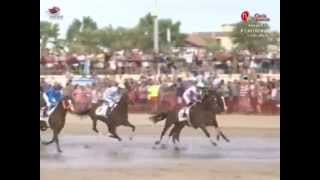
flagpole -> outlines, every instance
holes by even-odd
[[[158,30],[159,30],[158,23],[158,13],[157,0],[155,0],[155,5],[154,20],[154,38],[153,36],[154,44],[154,53],[155,53],[157,57],[159,53],[159,44],[158,33],[159,35]],[[160,69],[159,62],[155,62],[157,63],[157,75],[160,75]]]

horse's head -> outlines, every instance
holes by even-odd
[[[134,101],[133,99],[132,92],[131,94],[128,90],[124,89],[122,89],[120,90],[122,95],[121,96],[120,102],[122,102],[126,104],[134,105]]]
[[[222,95],[212,90],[207,90],[202,97],[202,101],[201,101],[203,105],[207,108],[215,111],[216,112],[222,112],[224,109],[223,99]]]

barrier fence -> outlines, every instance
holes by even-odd
[[[250,67],[242,66],[228,66],[226,61],[214,61],[210,60],[196,61],[191,62],[193,63],[188,63],[183,59],[178,59],[171,63],[166,61],[144,60],[129,60],[109,61],[105,62],[103,61],[77,62],[67,62],[63,61],[47,62],[40,62],[40,71],[41,75],[59,75],[63,74],[68,71],[74,74],[139,74],[144,73],[155,74],[159,70],[165,74],[175,73],[188,72],[196,71],[200,69],[207,71],[216,71],[223,74],[244,73],[242,72]],[[257,73],[280,73],[280,59],[270,59],[267,63],[263,64],[258,67],[254,68]]]

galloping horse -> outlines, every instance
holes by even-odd
[[[129,104],[133,104],[133,101],[129,98],[127,90],[121,89],[122,93],[121,92],[122,95],[119,101],[113,109],[108,118],[103,116],[97,115],[96,112],[97,108],[101,106],[103,102],[101,101],[97,103],[93,104],[89,112],[88,113],[89,116],[93,122],[92,128],[94,132],[99,133],[98,129],[97,128],[97,121],[99,120],[103,122],[107,125],[108,129],[108,130],[111,134],[110,137],[118,139],[119,141],[123,140],[117,135],[116,128],[121,125],[129,127],[132,129],[132,135],[135,131],[135,126],[131,124],[128,120],[128,106]],[[129,138],[132,139],[132,136]]]
[[[170,131],[169,137],[173,136],[173,143],[179,142],[180,133],[184,126],[188,125],[196,129],[199,128],[204,132],[206,136],[215,147],[217,145],[214,141],[210,136],[210,134],[205,126],[214,126],[217,131],[217,139],[218,141],[220,136],[228,142],[229,140],[220,129],[217,122],[216,117],[217,109],[222,107],[219,99],[222,96],[218,96],[211,91],[207,91],[209,92],[203,96],[201,101],[192,106],[190,110],[189,122],[187,121],[180,121],[178,116],[179,110],[175,109],[170,111],[158,113],[150,118],[155,124],[160,121],[165,120],[165,125],[162,131],[160,136],[160,140],[156,141],[155,144],[156,145],[160,144],[167,130],[174,124],[174,128]]]
[[[73,109],[71,101],[71,99],[67,97],[66,97],[62,100],[61,100],[50,115],[48,120],[50,129],[53,131],[53,135],[52,139],[48,142],[44,142],[41,144],[48,145],[54,142],[56,143],[57,150],[58,152],[62,152],[59,142],[59,138],[58,136],[65,124],[66,117],[67,111],[71,110]],[[41,128],[41,121],[40,123],[40,130]]]

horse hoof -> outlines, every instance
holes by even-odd
[[[177,147],[174,147],[175,152],[176,151],[180,151],[180,148],[176,146]]]
[[[99,133],[99,131],[95,129],[93,129],[94,132]]]
[[[62,153],[63,151],[62,150],[58,150],[58,153]]]
[[[217,146],[217,143],[213,142],[210,143],[214,146]]]
[[[187,150],[187,147],[182,147],[179,149],[183,150]]]
[[[165,144],[161,144],[161,149],[167,149],[167,145]]]
[[[160,141],[156,141],[155,144],[155,145],[159,145],[160,143]]]
[[[42,145],[49,145],[49,142],[42,142]]]
[[[216,137],[217,141],[221,140],[220,139],[220,136],[218,134]]]

